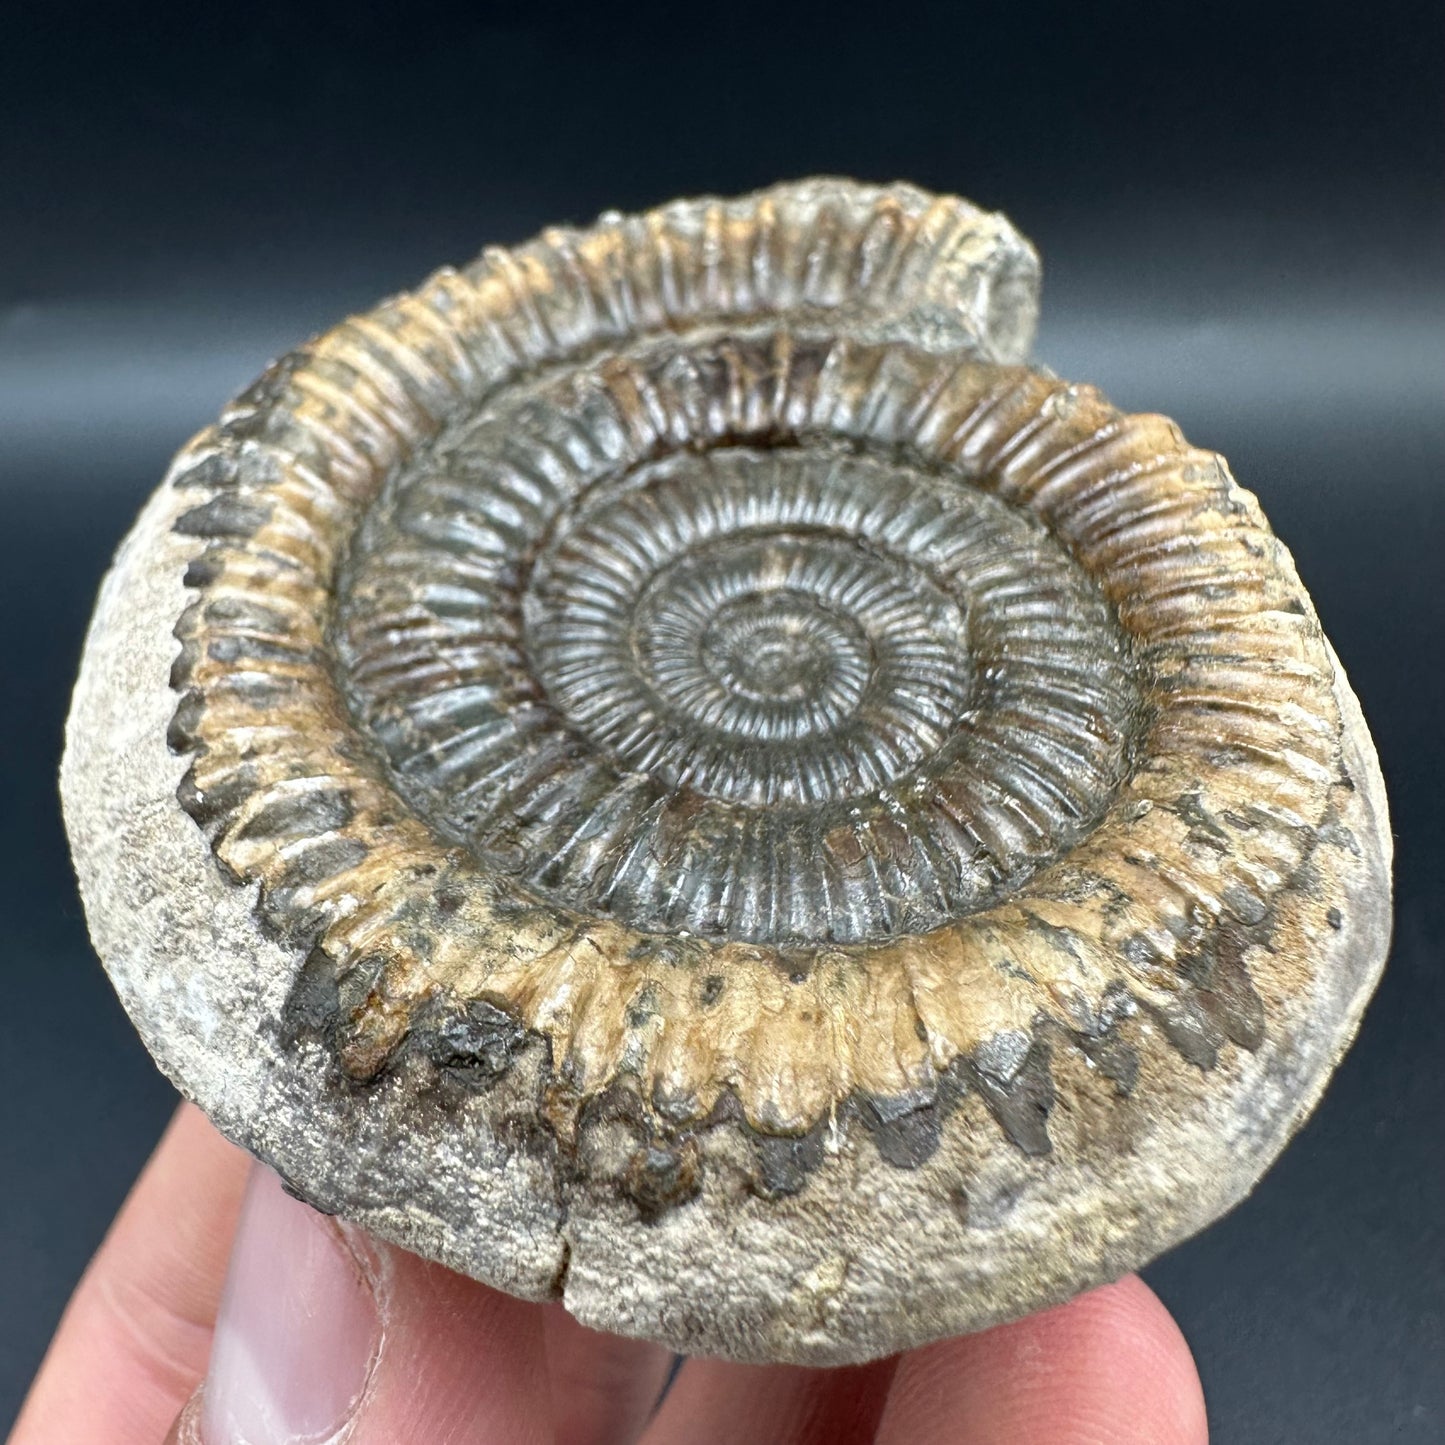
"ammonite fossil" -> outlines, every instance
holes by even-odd
[[[1002,218],[913,188],[816,179],[733,200],[691,200],[495,249],[286,355],[181,453],[104,584],[75,699],[62,787],[93,937],[146,1043],[181,1089],[316,1205],[521,1296],[561,1298],[586,1323],[736,1358],[823,1363],[862,1359],[1030,1311],[1144,1262],[1238,1201],[1299,1126],[1351,1036],[1383,961],[1389,926],[1389,835],[1378,767],[1359,711],[1285,550],[1223,464],[1160,417],[1121,415],[1095,391],[1026,366],[1038,285],[1034,251]]]

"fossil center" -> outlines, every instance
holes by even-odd
[[[394,479],[364,525],[338,603],[343,673],[358,723],[378,741],[416,813],[540,895],[639,927],[791,946],[852,943],[941,925],[1009,889],[1092,827],[1126,775],[1139,689],[1121,632],[1096,583],[1045,528],[968,477],[843,435],[792,436],[764,420],[753,437],[706,435],[706,398],[677,423],[688,443],[633,457],[625,447],[607,362],[547,378],[457,428]],[[632,362],[665,409],[682,365],[666,346]],[[709,356],[692,353],[690,375],[726,377]],[[758,409],[776,382],[757,375]]]

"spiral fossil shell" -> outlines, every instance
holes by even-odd
[[[1038,276],[1033,251],[1002,218],[912,188],[820,179],[561,230],[432,279],[285,356],[182,452],[104,585],[73,706],[63,780],[68,824],[95,942],[151,1050],[185,1092],[317,1205],[521,1295],[562,1298],[586,1322],[711,1354],[824,1363],[865,1358],[1023,1313],[1140,1264],[1238,1201],[1312,1107],[1378,976],[1389,932],[1389,827],[1369,734],[1287,554],[1218,456],[1192,448],[1165,418],[1121,415],[1096,392],[1026,367]]]

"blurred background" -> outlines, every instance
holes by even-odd
[[[54,777],[69,686],[95,588],[110,554],[175,449],[283,348],[434,269],[555,222],[822,171],[919,182],[1006,211],[1044,253],[1046,302],[1036,354],[1064,376],[1098,382],[1123,407],[1171,413],[1194,442],[1224,452],[1290,547],[1372,724],[1391,794],[1398,848],[1397,944],[1383,985],[1318,1114],[1244,1206],[1146,1272],[1195,1348],[1218,1442],[1433,1442],[1445,1439],[1445,1172],[1440,1147],[1445,931],[1445,584],[1445,6],[1430,4],[872,4],[817,13],[782,3],[443,6],[415,0],[405,7],[7,5],[0,50],[0,631],[6,651],[0,721],[0,901],[6,936],[0,1028],[0,1430],[7,1428],[69,1292],[176,1100],[132,1033],[88,945],[60,827]]]

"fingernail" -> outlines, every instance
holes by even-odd
[[[201,1409],[201,1435],[206,1445],[319,1445],[335,1436],[355,1414],[380,1343],[380,1320],[375,1298],[357,1260],[329,1219],[287,1195],[276,1175],[258,1164],[252,1168],[241,1212],[216,1325]]]

